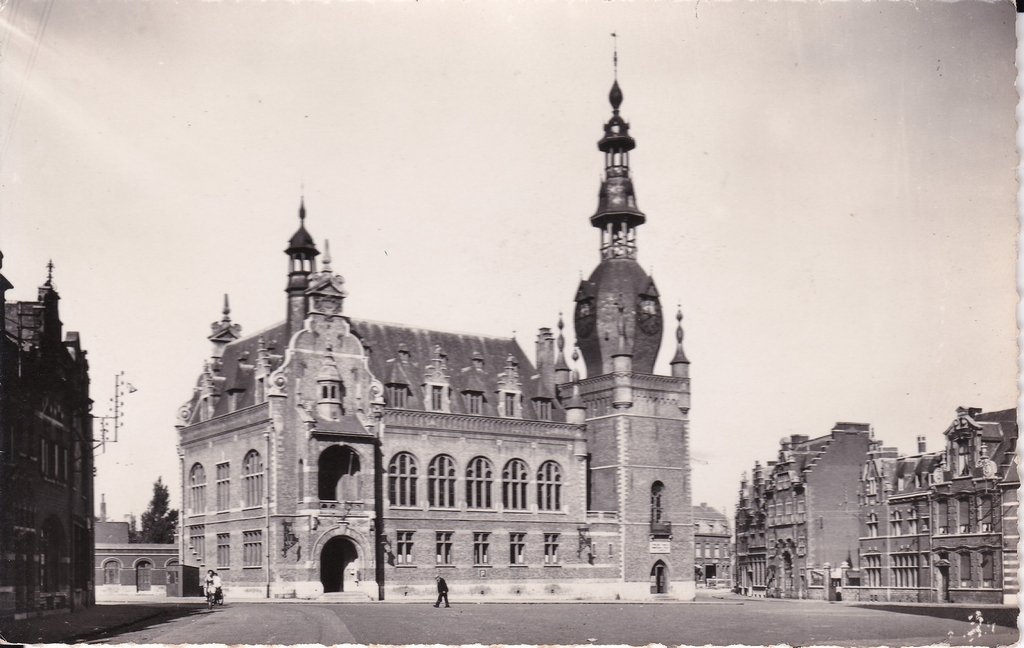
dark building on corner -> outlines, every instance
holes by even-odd
[[[178,413],[183,491],[182,551],[185,564],[220,569],[230,596],[431,598],[436,574],[444,575],[455,596],[483,598],[560,597],[636,599],[660,594],[689,600],[694,594],[688,431],[689,379],[680,323],[670,376],[652,373],[665,328],[656,284],[637,263],[637,229],[646,219],[635,202],[628,157],[635,144],[619,111],[623,96],[616,82],[610,96],[613,111],[598,146],[605,156],[605,172],[591,224],[600,231],[600,263],[575,294],[574,326],[588,375],[584,380],[566,363],[562,330],[540,329],[533,363],[515,339],[448,332],[357,318],[345,312],[346,285],[317,246],[306,228],[305,207],[300,207],[300,226],[288,244],[287,318],[246,337],[227,309],[209,337],[213,347],[192,395]]]
[[[4,293],[13,286],[0,274],[0,295],[4,316],[0,339],[0,572],[0,619],[24,617],[50,610],[73,610],[94,603],[93,566],[93,478],[91,401],[89,395],[88,363],[77,332],[64,333],[58,306],[60,298],[52,281],[52,265],[36,301],[6,301]]]

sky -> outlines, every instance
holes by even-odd
[[[571,311],[577,282],[599,262],[598,234],[587,221],[596,207],[603,158],[595,146],[610,112],[613,31],[618,34],[622,111],[638,144],[630,159],[639,206],[649,218],[638,232],[639,262],[654,274],[667,314],[682,306],[692,381],[693,499],[732,513],[742,472],[775,456],[784,435],[826,435],[837,421],[866,422],[884,443],[912,453],[919,433],[936,449],[958,405],[1004,410],[1017,402],[1014,7],[1007,2],[622,2],[186,2],[7,0],[0,7],[0,236],[10,300],[33,300],[52,258],[65,329],[80,331],[90,361],[95,415],[107,414],[117,372],[138,390],[125,396],[120,440],[98,456],[96,486],[113,518],[144,511],[158,475],[179,499],[175,420],[211,350],[206,338],[229,293],[232,319],[250,334],[285,318],[286,242],[296,228],[300,196],[305,196],[308,229],[320,244],[329,238],[334,268],[346,278],[348,315],[433,328],[516,337],[531,355],[536,332]],[[669,319],[656,370],[667,374],[675,332]]]

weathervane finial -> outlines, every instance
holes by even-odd
[[[611,35],[613,39],[613,74],[614,80],[617,80],[617,34],[613,32]]]

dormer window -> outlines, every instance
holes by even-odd
[[[438,385],[433,385],[430,390],[431,408],[434,411],[441,411],[443,404],[443,387]]]
[[[957,441],[957,473],[961,476],[965,476],[970,474],[970,447],[968,439],[961,439]]]
[[[507,392],[504,395],[504,408],[505,416],[515,416],[516,412],[516,394]]]
[[[552,403],[550,399],[544,398],[539,398],[534,400],[537,417],[541,420],[549,421],[552,420]]]
[[[466,403],[467,414],[471,414],[478,415],[483,413],[483,404],[484,400],[482,392],[472,391],[464,392]]]
[[[408,407],[409,389],[407,385],[399,384],[389,384],[385,386],[385,400],[388,407],[402,409]]]

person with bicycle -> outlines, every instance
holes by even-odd
[[[219,574],[214,570],[208,570],[204,585],[205,593],[210,607],[215,604],[219,604],[223,605],[223,601],[222,580]]]

